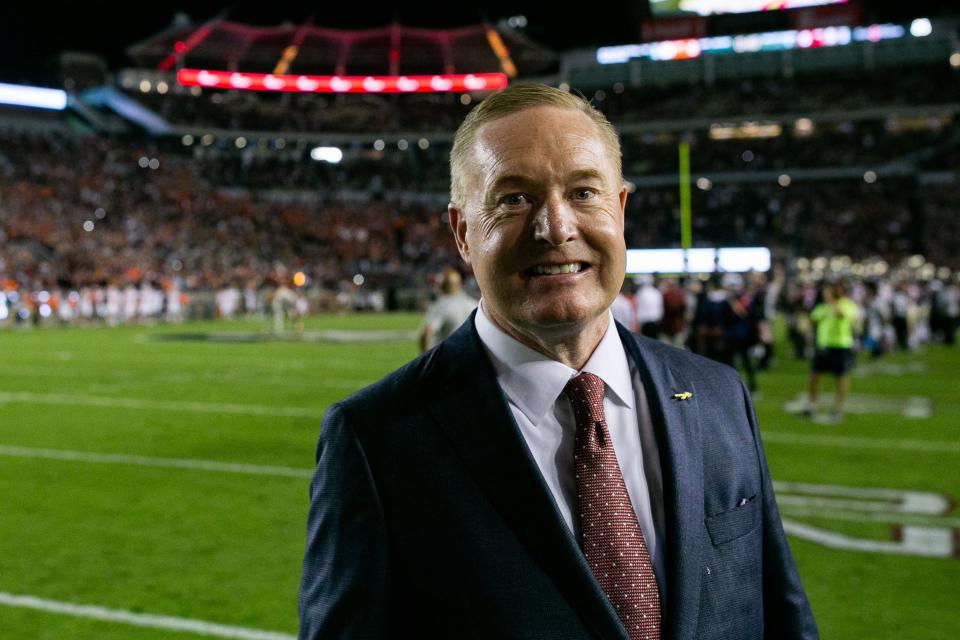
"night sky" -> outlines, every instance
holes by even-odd
[[[134,2],[97,1],[60,3],[12,1],[0,2],[0,81],[35,81],[53,77],[56,55],[65,49],[99,53],[105,57],[111,70],[132,64],[125,54],[126,47],[166,29],[184,4],[190,7],[185,12],[196,22],[203,22],[228,7],[227,20],[267,26],[286,22],[301,23],[312,15],[315,25],[343,29],[379,27],[397,21],[404,25],[432,28],[446,28],[478,24],[485,18],[492,22],[521,13],[528,18],[527,36],[553,49],[634,42],[637,38],[642,12],[646,11],[645,0],[634,2],[590,0],[591,11],[551,10],[532,2],[486,2],[481,9],[477,4],[447,0],[442,3],[394,3],[340,2],[294,3],[273,0],[259,3],[193,2],[187,3],[141,0]]]
[[[186,13],[196,22],[203,22],[227,8],[229,20],[259,25],[275,25],[287,21],[299,23],[312,16],[316,25],[345,29],[377,27],[397,21],[404,25],[434,28],[458,27],[523,14],[529,19],[526,34],[532,39],[556,50],[637,42],[641,22],[648,12],[645,0],[556,0],[552,2],[460,2],[449,0],[443,2],[369,3],[360,1],[296,3],[273,0],[265,2],[208,2],[172,3],[161,0],[61,2],[7,0],[0,2],[0,82],[51,82],[55,79],[56,55],[63,50],[76,50],[101,54],[113,70],[132,64],[124,52],[127,47],[168,27],[183,5],[190,6]],[[867,2],[867,13],[891,17],[926,11],[932,14],[945,12],[953,3],[949,0],[912,0],[900,2]]]

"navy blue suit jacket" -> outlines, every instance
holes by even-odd
[[[328,408],[317,447],[317,468],[310,486],[311,502],[299,603],[301,639],[353,640],[390,638],[627,640],[626,632],[595,580],[523,440],[470,318],[456,333],[433,350],[371,386]],[[735,370],[649,339],[635,337],[618,325],[628,356],[638,365],[654,422],[661,461],[665,509],[666,591],[663,607],[663,640],[817,639],[816,626],[783,533],[750,399]],[[693,395],[682,402],[671,396],[685,390]]]

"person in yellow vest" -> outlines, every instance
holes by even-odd
[[[846,294],[846,287],[841,283],[825,285],[821,302],[814,307],[810,314],[810,319],[814,323],[816,332],[816,349],[811,368],[808,391],[808,405],[804,414],[811,418],[816,410],[820,375],[824,373],[831,373],[836,379],[836,393],[831,415],[831,420],[838,421],[842,416],[843,406],[849,391],[849,372],[853,364],[854,326],[859,314],[858,307]]]

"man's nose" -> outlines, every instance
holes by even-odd
[[[536,240],[548,242],[553,245],[560,245],[573,239],[576,234],[576,223],[575,212],[567,201],[563,197],[551,196],[544,200],[534,219],[534,234]]]

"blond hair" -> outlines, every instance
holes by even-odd
[[[539,84],[524,84],[511,86],[486,98],[468,114],[457,130],[450,155],[451,201],[459,206],[465,206],[465,175],[469,168],[473,145],[478,130],[484,124],[530,108],[548,106],[580,112],[589,117],[597,127],[598,132],[614,163],[618,177],[622,176],[621,148],[618,134],[605,115],[590,104],[585,98],[551,86]]]

